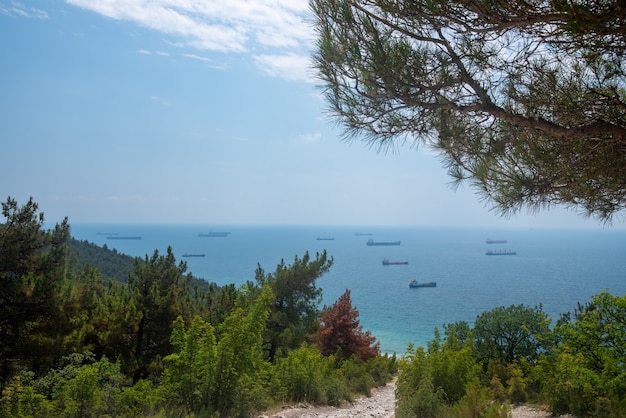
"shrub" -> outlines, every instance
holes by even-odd
[[[20,376],[15,376],[3,389],[0,399],[0,417],[5,418],[39,417],[50,416],[52,412],[52,404],[42,395],[36,392],[32,386],[24,385]]]
[[[469,387],[464,397],[456,404],[450,408],[450,412],[445,414],[446,416],[474,418],[507,418],[510,412],[508,407],[503,405],[496,401],[493,401],[494,395],[491,391],[477,384],[475,384]]]
[[[397,391],[396,418],[434,417],[441,417],[445,407],[444,396],[441,390],[436,390],[428,376],[426,376],[415,385],[410,387],[403,386]]]
[[[365,363],[355,356],[348,360],[342,362],[340,370],[348,389],[351,393],[364,394],[370,397],[371,393],[371,389],[377,385],[371,375],[368,371]]]
[[[303,344],[300,348],[289,353],[286,357],[278,359],[275,366],[275,380],[274,384],[278,394],[283,401],[294,402],[326,403],[330,401],[337,401],[343,398],[344,391],[334,370],[334,357],[325,357],[316,349]]]

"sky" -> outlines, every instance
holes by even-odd
[[[0,0],[0,199],[13,198],[23,205],[32,195],[49,222],[98,223],[340,225],[488,227],[550,227],[603,228],[599,222],[561,208],[503,218],[492,211],[468,185],[454,190],[438,157],[426,148],[404,143],[384,152],[356,140],[344,141],[342,129],[330,115],[309,57],[315,47],[315,34],[307,0],[36,0],[22,1]],[[619,221],[612,228],[625,227]]]

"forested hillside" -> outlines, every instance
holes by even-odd
[[[132,270],[134,257],[120,253],[115,249],[109,249],[106,245],[100,246],[85,240],[78,240],[74,238],[70,238],[69,242],[70,254],[70,258],[75,264],[77,271],[86,266],[92,266],[96,268],[105,279],[109,279],[121,282],[127,282],[129,274]]]
[[[70,262],[75,266],[76,272],[87,266],[95,267],[100,273],[104,279],[108,279],[123,283],[126,283],[133,268],[134,257],[119,252],[114,248],[110,250],[106,244],[102,246],[83,240],[78,240],[72,237],[69,240],[69,246],[70,252],[69,256]],[[188,276],[192,288],[196,287],[203,292],[209,290],[209,283],[204,279],[194,277],[191,273]]]

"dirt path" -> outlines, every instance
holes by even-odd
[[[363,417],[368,418],[393,418],[395,407],[395,379],[385,386],[372,390],[372,397],[362,397],[352,402],[346,402],[340,407],[333,407],[329,406],[317,407],[307,405],[295,407],[286,407],[280,411],[276,411],[259,416],[262,418],[359,418]],[[547,418],[553,416],[546,411],[524,405],[513,407],[511,418]],[[562,416],[564,417],[575,418],[570,416]]]
[[[358,418],[362,417],[371,418],[390,418],[394,417],[395,402],[395,379],[383,387],[373,389],[371,397],[362,397],[357,399],[353,402],[346,402],[340,407],[334,407],[330,406],[318,407],[307,406],[294,408],[286,408],[281,411],[262,416],[264,417],[275,418]]]

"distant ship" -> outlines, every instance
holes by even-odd
[[[369,239],[366,243],[367,246],[397,246],[401,245],[401,241],[374,241],[373,239]]]
[[[125,236],[113,235],[109,235],[105,238],[109,239],[124,240],[140,240],[143,238],[140,236]]]
[[[502,244],[507,243],[507,240],[503,239],[494,239],[488,238],[486,241],[487,244]]]
[[[382,265],[408,265],[408,261],[391,261],[387,259],[383,259],[382,261]]]
[[[358,232],[354,234],[357,236],[370,236],[373,234],[371,233],[358,233]]]
[[[183,257],[205,257],[205,254],[201,253],[203,254],[190,254],[186,253],[181,256]]]
[[[204,233],[199,233],[198,236],[201,237],[226,237],[230,235],[230,232],[216,232],[210,231],[212,232]]]
[[[487,255],[516,255],[516,252],[509,250],[490,250],[485,253]]]
[[[317,237],[317,240],[334,240],[334,237]]]
[[[418,281],[416,280],[411,280],[413,281],[409,282],[409,287],[412,288],[432,287],[436,287],[437,283],[435,282],[430,282],[418,283]]]

